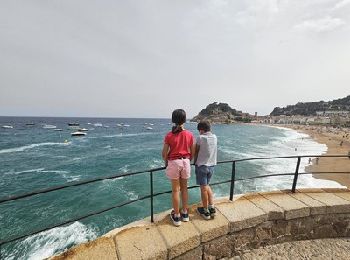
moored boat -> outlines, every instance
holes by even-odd
[[[85,136],[86,134],[86,133],[78,131],[76,132],[71,133],[71,136]]]

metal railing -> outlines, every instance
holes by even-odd
[[[232,163],[231,179],[209,184],[213,186],[230,183],[230,191],[229,198],[232,202],[236,183],[236,182],[270,177],[285,176],[294,176],[292,185],[291,192],[295,192],[299,175],[312,174],[332,173],[343,174],[350,174],[350,172],[345,171],[343,172],[332,172],[328,171],[324,172],[309,172],[299,173],[301,158],[350,158],[350,155],[301,155],[297,156],[262,157],[220,161],[217,164],[223,164]],[[109,180],[121,178],[128,176],[133,176],[148,173],[150,180],[150,194],[136,199],[126,201],[122,203],[83,215],[75,217],[75,218],[40,229],[20,235],[10,237],[0,240],[0,260],[1,258],[1,247],[6,244],[49,230],[54,228],[63,226],[109,211],[113,209],[122,207],[135,202],[147,199],[150,199],[150,210],[151,222],[154,222],[154,207],[153,203],[154,197],[165,194],[168,194],[172,192],[171,190],[162,192],[154,193],[153,184],[153,173],[165,170],[165,167],[161,167],[148,170],[121,174],[117,174],[80,181],[69,182],[64,185],[47,188],[34,191],[27,193],[16,195],[12,195],[0,198],[0,204],[7,202],[19,200],[33,196],[47,193],[71,187],[75,187],[105,180]],[[281,173],[262,175],[245,178],[236,178],[236,165],[243,162],[255,160],[287,159],[293,159],[293,158],[297,159],[296,167],[294,173]],[[198,188],[198,184],[193,186],[189,186],[188,189]]]

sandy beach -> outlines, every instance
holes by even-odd
[[[283,127],[290,128],[309,135],[312,138],[319,143],[327,144],[328,149],[326,155],[347,155],[350,150],[350,128],[343,128],[337,129],[332,127],[318,126],[296,125],[283,125]],[[306,168],[306,171],[311,172],[327,172],[323,174],[313,174],[314,179],[315,178],[331,180],[335,181],[344,186],[350,187],[350,158],[319,158],[318,163],[315,157],[310,166]],[[349,172],[349,174],[344,174],[330,173],[333,172]]]

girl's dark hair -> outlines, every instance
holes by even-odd
[[[182,109],[177,109],[172,112],[172,122],[175,123],[175,126],[172,127],[172,133],[174,133],[174,134],[182,131],[183,130],[181,126],[183,124],[186,122],[186,112]]]
[[[197,130],[204,130],[202,131],[207,132],[211,130],[210,122],[208,121],[200,121],[197,126]]]

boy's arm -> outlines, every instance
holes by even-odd
[[[168,158],[169,146],[168,144],[164,143],[162,151],[162,157],[165,163],[166,166],[167,164]]]
[[[196,163],[198,156],[198,154],[200,147],[198,144],[194,144],[192,148],[192,149],[194,156],[193,155],[194,160],[194,164]]]

